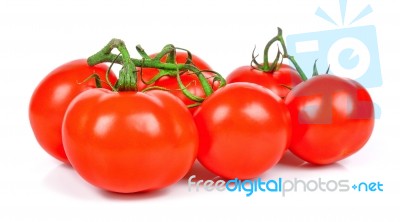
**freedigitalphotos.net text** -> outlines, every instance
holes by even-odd
[[[383,184],[380,182],[363,182],[352,184],[348,179],[336,180],[325,180],[321,178],[313,180],[304,180],[296,178],[292,179],[285,179],[281,178],[275,179],[263,180],[259,178],[252,180],[244,180],[234,179],[226,181],[222,180],[212,181],[214,180],[195,180],[196,176],[192,175],[188,180],[188,192],[199,192],[202,190],[208,192],[216,191],[221,192],[225,191],[232,192],[244,192],[248,197],[257,192],[263,192],[280,193],[284,197],[291,192],[347,192],[351,191],[366,192],[383,192]]]

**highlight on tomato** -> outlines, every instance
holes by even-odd
[[[62,122],[69,103],[80,93],[89,89],[96,87],[96,83],[99,87],[110,88],[107,83],[105,85],[108,68],[105,64],[100,64],[93,66],[89,66],[85,59],[78,59],[62,65],[52,71],[38,84],[31,97],[29,108],[29,118],[32,130],[38,142],[45,151],[58,160],[69,163],[63,147],[61,132]],[[108,79],[110,83],[115,84],[116,78],[114,73],[110,70]],[[97,83],[95,79],[89,79],[87,78],[95,74],[98,76]]]

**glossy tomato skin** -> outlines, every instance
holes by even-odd
[[[288,107],[292,117],[293,129],[293,134],[290,149],[297,156],[308,162],[321,165],[330,164],[345,158],[353,154],[359,150],[366,144],[372,133],[374,125],[374,112],[372,100],[366,89],[361,85],[355,81],[331,75],[321,75],[312,78],[294,88],[287,96],[285,102]]]
[[[196,157],[198,145],[198,137],[197,130],[191,115],[184,105],[175,97],[167,92],[154,90],[145,93],[137,92],[113,92],[103,89],[93,89],[82,93],[73,100],[66,113],[63,125],[63,140],[66,152],[71,164],[84,179],[95,186],[110,191],[124,193],[130,193],[157,189],[165,187],[178,181],[188,172]]]
[[[248,82],[257,84],[262,86],[271,90],[281,98],[285,98],[291,89],[288,88],[292,88],[302,82],[302,80],[300,76],[296,70],[285,64],[282,64],[279,69],[271,73],[265,72],[254,68],[250,66],[243,66],[236,69],[228,75],[226,79],[227,83],[242,82]]]
[[[83,81],[93,74],[97,73],[104,82],[105,76],[108,66],[104,64],[101,64],[91,67],[87,64],[85,59],[79,59],[67,63],[60,66],[48,74],[39,84],[34,91],[30,101],[29,114],[30,123],[35,136],[37,140],[44,150],[57,159],[66,163],[69,163],[62,144],[61,129],[62,122],[67,108],[72,99],[85,90],[96,87],[94,79],[85,82]],[[110,71],[109,78],[112,83],[116,83],[116,76]],[[109,88],[105,83],[102,87]]]
[[[243,179],[254,178],[273,166],[279,161],[287,147],[290,140],[291,128],[291,122],[289,113],[283,101],[276,95],[269,90],[255,84],[249,83],[232,83],[220,89],[204,101],[194,115],[195,122],[199,131],[200,141],[198,159],[202,165],[219,176],[230,179],[234,178]]]
[[[164,76],[158,80],[154,83],[149,85],[145,85],[139,78],[138,82],[138,86],[139,92],[147,87],[158,86],[167,89],[171,93],[183,101],[185,105],[191,105],[195,103],[183,94],[181,90],[177,81],[176,77]],[[193,95],[203,98],[205,97],[205,93],[197,76],[193,73],[185,73],[180,76],[182,82]],[[201,70],[212,70],[210,66],[203,60],[196,55],[192,55],[192,60],[193,64]],[[143,68],[142,71],[142,78],[147,82],[151,80],[159,71],[157,69],[149,68]],[[187,56],[187,52],[176,52],[176,62],[181,64],[186,62]],[[209,83],[212,84],[212,73],[203,73],[207,79],[209,77]],[[190,108],[191,114],[198,108]],[[213,88],[217,89],[219,85],[214,84]],[[160,60],[165,62],[165,56]],[[155,57],[154,53],[151,57]]]

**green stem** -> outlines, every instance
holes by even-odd
[[[319,74],[317,67],[317,60],[319,59],[316,59],[313,66],[313,75],[311,76],[315,77],[313,76],[318,76]]]
[[[137,80],[136,69],[135,64],[131,61],[130,56],[125,44],[122,40],[116,39],[112,39],[104,48],[97,53],[94,59],[95,60],[105,55],[110,55],[112,50],[116,48],[120,52],[121,56],[115,54],[109,62],[115,62],[119,60],[118,64],[119,63],[123,65],[123,68],[120,70],[119,77],[116,87],[117,91],[137,91]],[[91,65],[91,64],[88,58],[88,64]],[[97,64],[100,62],[96,63]]]
[[[298,64],[294,58],[294,57],[289,55],[287,49],[282,33],[282,29],[278,27],[278,32],[277,36],[276,36],[268,42],[264,50],[264,59],[263,70],[265,70],[269,71],[270,68],[268,62],[268,56],[269,50],[272,44],[277,41],[278,42],[281,44],[283,52],[282,57],[285,58],[289,59],[293,64],[300,75],[303,81],[307,80],[307,78],[304,72]]]
[[[301,68],[296,61],[293,56],[288,56],[287,58],[291,61],[300,75],[303,81],[306,81],[307,80],[307,76],[304,73]]]
[[[179,86],[182,91],[182,93],[186,96],[191,100],[195,102],[201,102],[205,99],[203,98],[201,98],[192,94],[193,93],[190,93],[186,86],[182,83],[180,76],[179,69],[178,72],[176,79],[177,77],[177,81]],[[208,82],[207,83],[208,85]]]
[[[281,41],[282,34],[282,30],[279,28],[278,29],[278,35],[271,39],[266,45],[264,49],[264,55],[263,68],[262,66],[263,71],[271,71],[270,69],[268,56],[269,50],[272,44],[276,42],[277,41]],[[285,50],[284,48],[284,52],[285,54]]]
[[[162,57],[170,53],[176,49],[173,45],[166,45],[163,49],[154,59],[147,57],[143,49],[139,46],[139,53],[145,55],[143,59],[131,59],[125,45],[122,40],[113,39],[101,50],[87,59],[87,63],[91,66],[105,62],[113,62],[123,65],[122,73],[120,73],[120,79],[116,88],[119,90],[128,90],[132,89],[137,90],[136,82],[137,80],[137,75],[133,74],[136,66],[144,68],[154,68],[163,70],[180,71],[190,71],[197,75],[202,86],[206,96],[210,96],[213,92],[212,87],[204,75],[201,70],[191,64],[187,64],[165,63],[160,61]],[[217,73],[217,77],[220,82],[221,87],[226,84],[225,80]],[[196,97],[187,90],[182,89],[184,94],[190,98]],[[121,53],[122,57],[110,52],[116,47]],[[132,76],[128,74],[132,72]]]
[[[140,45],[137,45],[136,48],[137,52],[144,58],[147,59],[151,59],[150,57]]]

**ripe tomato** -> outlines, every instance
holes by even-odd
[[[316,164],[329,164],[347,157],[361,149],[368,140],[373,131],[374,121],[374,112],[372,100],[366,89],[361,85],[355,81],[330,75],[321,75],[312,78],[296,86],[287,96],[285,102],[292,116],[293,130],[293,134],[290,149],[293,153],[306,161]]]
[[[94,79],[83,83],[83,81],[94,73],[98,74],[104,82],[105,76],[108,66],[101,64],[92,67],[88,66],[85,59],[80,59],[62,65],[51,72],[39,83],[32,95],[29,108],[29,117],[32,129],[37,140],[44,150],[54,157],[61,161],[68,163],[62,143],[61,132],[61,127],[65,112],[72,99],[80,93],[88,89],[96,87]],[[109,76],[111,83],[115,83],[116,79],[115,75],[111,71]],[[105,83],[102,87],[109,88]]]
[[[288,87],[292,88],[302,82],[302,80],[298,72],[290,66],[282,63],[278,70],[272,72],[265,72],[254,68],[250,66],[243,66],[236,69],[228,75],[226,79],[227,83],[240,82],[248,82],[257,84],[269,89],[276,93],[280,97],[284,99],[291,89],[286,88]]]
[[[114,92],[104,89],[91,89],[81,94],[74,99],[69,106],[64,119],[62,133],[65,150],[71,164],[82,177],[93,185],[106,190],[123,193],[129,193],[163,188],[180,180],[190,169],[196,157],[198,145],[198,134],[191,114],[179,99],[164,91],[155,90],[144,93],[140,92]]]
[[[183,94],[181,90],[177,81],[176,77],[164,76],[158,80],[154,83],[149,85],[145,85],[139,78],[138,83],[138,89],[141,91],[147,87],[156,86],[161,87],[167,89],[171,93],[179,98],[183,101],[185,105],[191,105],[195,103]],[[200,82],[197,76],[193,73],[185,73],[180,76],[182,82],[193,95],[204,98],[205,94]],[[150,80],[159,72],[158,69],[150,68],[144,68],[142,71],[142,76],[143,80],[147,82]],[[201,70],[211,70],[210,66],[200,58],[192,54],[192,60],[193,64]],[[176,52],[176,63],[185,63],[187,58],[187,52]],[[209,78],[209,83],[212,84],[212,73],[204,73],[206,78]],[[193,113],[197,109],[195,108],[188,109]],[[165,62],[166,57],[162,57],[161,61]],[[219,87],[215,84],[214,84],[213,88],[215,89]],[[156,55],[151,55],[152,58]]]
[[[199,131],[200,141],[198,156],[198,160],[208,169],[216,174],[225,178],[235,178],[242,179],[253,178],[275,165],[279,161],[287,147],[290,140],[291,126],[290,115],[283,101],[276,95],[270,91],[258,85],[251,83],[232,83],[220,89],[206,99],[195,113],[194,118]]]

